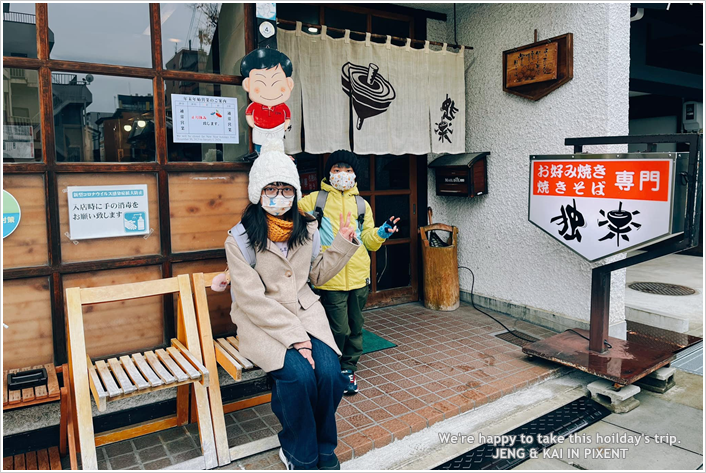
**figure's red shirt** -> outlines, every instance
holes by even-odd
[[[271,129],[283,124],[286,120],[291,118],[291,114],[290,110],[286,104],[281,104],[271,107],[253,102],[246,108],[246,115],[252,115],[256,126],[265,129]]]

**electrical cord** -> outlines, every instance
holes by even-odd
[[[474,294],[473,290],[475,281],[475,276],[473,272],[470,268],[463,266],[459,266],[459,269],[465,269],[469,271],[472,275],[471,296],[471,301],[472,307],[476,310],[489,317],[502,326],[506,330],[511,333],[515,336],[523,340],[530,342],[534,342],[536,340],[530,340],[521,336],[516,333],[514,333],[501,322],[496,319],[476,306],[473,298]],[[570,331],[583,338],[590,341],[587,337],[572,329],[568,329],[567,331]],[[609,348],[612,348],[612,345],[606,340],[604,340],[604,344]]]
[[[537,340],[532,340],[521,336],[514,332],[508,328],[501,322],[489,314],[480,309],[475,305],[473,295],[474,297],[474,292],[473,292],[475,280],[475,276],[473,272],[470,268],[463,266],[459,266],[459,269],[464,269],[469,270],[472,276],[471,297],[471,304],[474,309],[483,314],[487,316],[499,324],[508,331],[508,332],[521,339],[532,343]]]

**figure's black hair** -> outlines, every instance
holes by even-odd
[[[243,58],[240,68],[241,75],[245,78],[249,77],[250,72],[254,69],[270,69],[281,65],[286,77],[291,77],[293,69],[291,60],[283,53],[277,50],[268,48],[260,48],[252,51]]]
[[[262,252],[267,248],[268,230],[268,226],[266,212],[262,207],[260,201],[256,204],[250,204],[246,207],[241,220],[248,236],[250,244],[256,252]],[[293,222],[292,234],[287,242],[290,251],[297,247],[306,243],[310,238],[307,226],[310,221],[316,221],[314,217],[308,214],[300,212],[297,205],[297,198],[295,194],[291,209],[281,216],[279,218]]]

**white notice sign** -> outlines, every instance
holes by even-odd
[[[147,184],[139,185],[91,186],[73,186],[67,188],[68,198],[70,239],[77,240],[142,235],[149,234],[149,213]]]
[[[239,144],[238,121],[238,111],[237,98],[225,97],[214,97],[176,94],[172,94],[173,126],[173,143],[212,143]]]
[[[529,220],[557,240],[590,261],[595,261],[604,257],[639,247],[671,233],[672,225],[672,206],[675,154],[655,153],[650,156],[643,154],[632,160],[630,154],[614,159],[592,159],[593,155],[549,156],[538,157],[530,161]]]

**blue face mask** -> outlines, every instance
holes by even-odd
[[[278,216],[282,215],[291,209],[293,204],[293,196],[288,198],[281,195],[276,195],[278,196],[272,198],[262,195],[261,198],[261,205],[265,211],[274,216]]]

